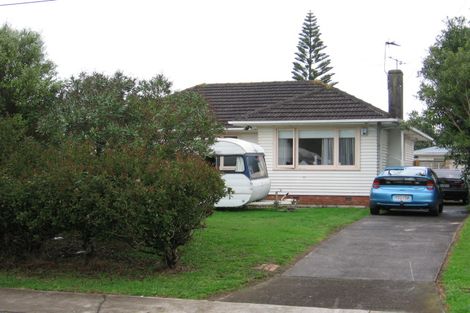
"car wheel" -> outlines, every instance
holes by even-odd
[[[429,212],[431,216],[438,216],[440,212],[439,211],[439,204],[435,204],[434,206],[429,209]]]
[[[443,211],[443,205],[444,207],[443,203],[440,203],[439,206],[439,213],[442,213]]]
[[[371,206],[370,209],[370,214],[373,215],[379,215],[380,213],[380,209],[376,206]]]

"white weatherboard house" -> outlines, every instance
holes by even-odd
[[[450,150],[442,147],[433,146],[431,147],[425,148],[414,151],[415,165],[431,167],[437,169],[463,169],[463,167],[456,164],[454,160],[450,158]]]
[[[400,165],[412,165],[414,145],[415,141],[432,139],[416,129],[402,130],[399,124],[403,117],[402,72],[399,70],[389,71],[389,112],[382,111],[374,106],[340,90],[315,81],[299,81],[221,84],[202,84],[191,89],[201,94],[210,105],[217,119],[226,126],[225,137],[234,137],[259,144],[264,149],[266,162],[271,182],[270,196],[278,192],[297,197],[300,204],[334,205],[368,205],[368,196],[373,179],[385,166]]]

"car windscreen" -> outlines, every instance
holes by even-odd
[[[386,169],[382,174],[382,176],[426,176],[426,168],[413,167],[411,168],[390,169]]]
[[[381,186],[393,185],[418,186],[426,186],[427,183],[429,179],[425,177],[410,177],[396,176],[393,176],[389,177],[380,177],[379,180]]]
[[[439,178],[444,178],[461,179],[462,177],[462,172],[457,170],[435,170],[436,173]]]

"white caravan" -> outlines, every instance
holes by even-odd
[[[271,185],[264,158],[264,151],[262,147],[256,144],[239,139],[225,138],[218,138],[212,148],[214,152],[215,166],[223,173],[222,177],[225,182],[226,187],[231,189],[231,193],[219,201],[215,206],[218,207],[241,207],[251,202],[263,199],[268,195]]]

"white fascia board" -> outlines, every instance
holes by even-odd
[[[429,141],[433,142],[434,140],[433,138],[421,131],[411,126],[409,131],[413,133],[425,141]]]
[[[249,127],[249,129],[248,129],[245,127],[227,127],[225,128],[224,128],[226,132],[233,133],[241,133],[239,132],[248,133],[253,133],[257,132],[257,128],[255,127]]]
[[[350,119],[344,120],[296,120],[274,121],[229,121],[228,123],[235,126],[244,126],[248,125],[253,126],[269,126],[292,125],[311,125],[334,124],[353,124],[376,123],[397,123],[401,120],[393,118],[389,118],[385,119],[360,119],[354,120]]]

